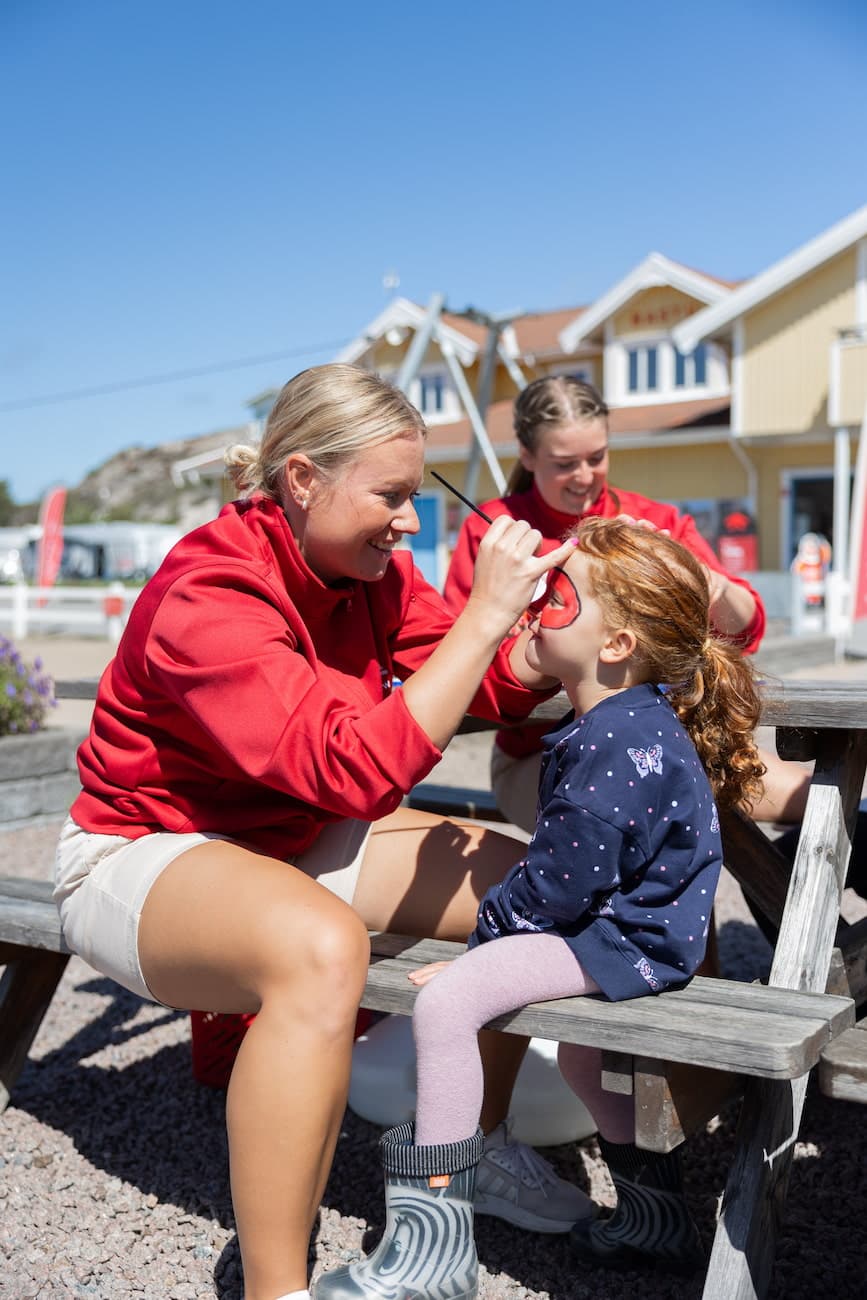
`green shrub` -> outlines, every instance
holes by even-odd
[[[0,736],[33,733],[44,727],[47,712],[56,705],[52,678],[44,672],[42,661],[37,657],[30,666],[23,661],[19,652],[8,638],[0,635]]]

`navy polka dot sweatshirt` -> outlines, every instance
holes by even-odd
[[[483,898],[469,947],[509,934],[540,931],[560,934],[608,999],[619,1000],[680,986],[689,981],[704,954],[722,856],[719,823],[710,785],[693,744],[661,690],[646,683],[606,698],[577,720],[572,714],[559,729],[544,738],[538,821],[525,857]]]

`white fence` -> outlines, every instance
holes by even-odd
[[[100,637],[118,641],[140,587],[126,587],[119,581],[104,587],[60,586],[36,587],[24,584],[0,585],[0,629],[16,640],[48,632]]]

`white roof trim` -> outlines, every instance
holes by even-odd
[[[691,351],[700,340],[724,328],[759,304],[790,285],[867,235],[867,205],[865,205],[730,293],[726,299],[706,308],[675,327],[672,334],[675,344],[683,351]]]
[[[671,286],[704,303],[715,303],[733,292],[718,282],[668,259],[658,252],[651,252],[642,262],[560,332],[559,339],[564,352],[573,353],[581,341],[598,328],[627,302],[639,292],[650,287]]]
[[[427,315],[426,309],[402,297],[397,297],[385,309],[366,326],[362,333],[351,342],[335,357],[335,361],[351,364],[355,363],[370,349],[371,345],[384,336],[391,329],[408,329],[414,332],[420,327]],[[440,320],[438,327],[444,337],[451,341],[462,365],[466,367],[476,359],[479,350],[476,342]]]

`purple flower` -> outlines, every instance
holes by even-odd
[[[13,698],[17,695],[17,689],[15,685],[11,682],[6,684],[5,690],[8,697]]]

